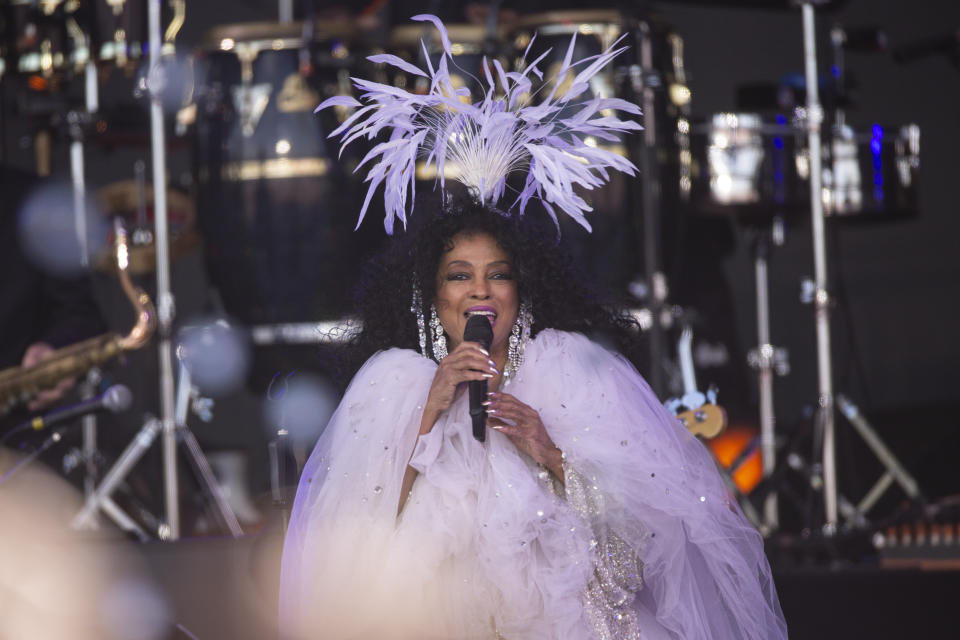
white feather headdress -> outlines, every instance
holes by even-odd
[[[372,140],[385,131],[389,138],[371,148],[356,169],[375,160],[364,181],[370,183],[357,225],[361,224],[376,189],[384,183],[385,229],[391,234],[396,219],[406,226],[407,206],[413,211],[417,159],[425,157],[427,166],[435,166],[443,189],[445,164],[453,161],[459,168],[458,178],[482,204],[497,205],[504,194],[509,173],[526,169],[526,181],[509,210],[519,206],[521,215],[531,197],[539,199],[556,224],[556,207],[590,230],[585,214],[593,209],[575,192],[576,185],[589,190],[604,185],[609,178],[608,168],[636,175],[635,164],[612,151],[586,144],[585,137],[616,142],[618,133],[641,129],[639,123],[600,113],[618,111],[640,116],[640,107],[623,99],[604,97],[576,101],[589,87],[589,80],[627,47],[616,48],[622,38],[601,54],[572,62],[576,34],[572,38],[549,95],[534,105],[521,98],[534,94],[532,76],[542,83],[543,74],[537,67],[549,50],[519,71],[505,71],[498,60],[482,62],[487,91],[481,101],[468,105],[459,99],[470,94],[468,88],[454,88],[447,66],[455,63],[448,34],[442,22],[434,15],[416,15],[411,20],[432,22],[439,31],[444,52],[435,70],[423,43],[427,72],[391,54],[370,55],[369,61],[391,65],[411,74],[430,79],[430,89],[424,96],[392,86],[352,77],[355,86],[362,93],[360,101],[348,96],[337,96],[324,101],[316,111],[336,105],[357,109],[331,136],[342,135],[343,147],[361,137]],[[557,90],[568,73],[576,73],[567,90],[557,97]],[[534,40],[524,52],[524,62]]]

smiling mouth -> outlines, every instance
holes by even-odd
[[[495,325],[497,317],[497,313],[490,309],[472,309],[464,312],[464,317],[468,318],[472,316],[479,316],[486,317],[492,326]]]

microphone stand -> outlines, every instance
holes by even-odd
[[[176,540],[180,537],[179,490],[177,477],[176,428],[174,417],[174,392],[171,329],[174,315],[174,299],[170,289],[168,223],[166,193],[167,178],[165,136],[161,98],[164,82],[161,55],[160,0],[148,0],[149,50],[149,66],[148,85],[150,100],[151,143],[154,195],[157,297],[160,379],[160,419],[162,431],[162,445],[165,522],[165,539]]]
[[[75,231],[80,249],[81,265],[84,269],[88,268],[90,263],[88,239],[84,154],[84,128],[98,110],[99,97],[97,73],[95,63],[91,60],[86,63],[83,76],[84,88],[84,110],[71,110],[67,115],[68,128],[71,139],[70,148],[70,163]],[[86,497],[90,496],[94,488],[96,470],[94,460],[96,450],[97,417],[92,413],[83,417],[83,453],[85,462],[84,493]],[[87,378],[80,388],[81,399],[91,399],[96,394],[96,386],[100,380],[100,370],[94,369],[88,373]]]
[[[0,477],[0,486],[7,482],[28,465],[62,439],[63,431],[66,427],[60,427],[53,432],[38,448],[21,459]]]
[[[95,488],[97,472],[96,457],[98,452],[97,447],[97,416],[92,412],[81,419],[82,429],[82,458],[84,466],[84,497],[89,499]],[[88,373],[80,388],[80,396],[83,401],[94,397],[98,385],[103,377],[99,368],[93,368]]]
[[[824,216],[822,197],[822,170],[821,127],[823,120],[823,109],[819,101],[814,16],[814,0],[800,0],[802,16],[806,94],[806,117],[810,170],[810,191],[812,234],[814,255],[814,289],[813,302],[815,310],[818,373],[818,414],[816,423],[822,445],[820,462],[814,472],[822,471],[825,514],[823,533],[829,536],[836,532],[838,518],[835,443],[835,427],[829,315],[830,296],[828,292]]]
[[[181,359],[180,364],[175,414],[172,418],[174,425],[174,447],[177,436],[181,437],[202,489],[206,495],[214,512],[229,533],[234,537],[240,537],[243,531],[195,437],[186,423],[190,399],[194,390],[188,369]],[[127,531],[131,529],[121,522],[115,512],[119,512],[125,522],[134,522],[114,504],[110,496],[150,447],[158,436],[166,436],[164,422],[154,417],[150,417],[104,477],[72,521],[71,526],[76,529],[95,528],[94,516],[98,508],[103,510]],[[171,530],[167,528],[170,523],[165,523],[157,533],[161,539],[170,540]],[[144,532],[142,540],[149,539]]]
[[[288,379],[292,372],[284,377],[279,391],[275,393],[273,388],[281,374],[276,373],[267,390],[266,395],[268,401],[278,403],[280,416],[275,433],[276,437],[268,443],[268,454],[270,465],[271,492],[273,506],[280,515],[282,540],[286,539],[292,508],[292,499],[291,492],[295,491],[298,477],[297,463],[292,452],[289,432],[286,427],[286,415],[282,397],[288,390]]]
[[[99,507],[124,531],[136,536],[141,542],[149,539],[147,533],[112,500],[109,495],[124,477],[126,471],[114,473],[112,469],[113,476],[109,474],[101,486],[94,490],[88,498],[86,504],[94,504],[94,508]],[[13,478],[27,466],[52,447],[61,441],[67,426],[63,426],[53,431],[49,437],[35,450],[20,460],[0,478],[0,487]],[[94,521],[90,520],[87,524],[91,528],[96,528]],[[139,455],[132,459],[130,466],[139,459]],[[140,444],[141,439],[137,438],[134,444]],[[85,518],[92,516],[92,512],[85,514]],[[126,450],[122,457],[129,457]],[[78,514],[73,522],[77,522]],[[109,478],[110,484],[106,483]],[[148,442],[144,448],[149,446]]]
[[[98,110],[98,96],[96,70],[92,60],[84,68],[84,95],[85,104],[83,109],[71,110],[67,115],[68,130],[71,138],[70,149],[70,163],[75,231],[80,251],[81,268],[89,267],[89,256],[85,182],[83,130],[93,114]]]
[[[858,408],[847,398],[839,396],[842,413],[884,466],[887,471],[852,511],[837,502],[843,497],[838,495],[835,434],[836,411],[832,373],[830,318],[831,297],[828,290],[824,211],[822,193],[822,166],[821,129],[823,110],[818,93],[814,11],[814,5],[824,0],[798,0],[802,10],[809,154],[811,215],[815,270],[812,300],[815,309],[819,398],[814,433],[814,460],[820,459],[810,467],[814,481],[822,475],[822,482],[825,517],[822,532],[827,538],[837,533],[840,510],[853,526],[862,521],[863,513],[873,505],[884,490],[896,481],[911,499],[924,499],[918,485],[861,415]]]
[[[663,310],[668,293],[666,276],[663,270],[659,252],[660,226],[659,172],[656,157],[657,134],[656,123],[656,92],[662,89],[663,81],[654,66],[651,29],[649,23],[641,22],[634,31],[640,60],[629,67],[629,79],[632,92],[637,99],[641,100],[644,117],[644,130],[641,136],[636,136],[634,144],[640,172],[640,179],[634,182],[634,202],[635,206],[639,189],[642,208],[641,238],[644,257],[644,274],[649,292],[648,296],[652,322],[649,329],[651,363],[648,380],[654,392],[660,397],[665,391],[664,362],[667,353],[663,320]]]
[[[238,520],[226,500],[198,443],[186,424],[187,404],[192,386],[187,368],[181,362],[179,382],[180,386],[180,407],[175,406],[173,364],[172,327],[175,307],[170,285],[169,241],[166,190],[167,185],[165,135],[161,97],[165,83],[163,63],[161,59],[160,0],[148,0],[149,62],[148,87],[150,99],[151,144],[154,194],[157,295],[158,345],[160,400],[160,419],[150,417],[100,483],[87,498],[83,507],[71,523],[75,529],[94,527],[93,516],[100,507],[126,530],[137,525],[111,501],[109,497],[158,436],[161,437],[165,520],[157,532],[160,539],[174,541],[180,538],[179,491],[177,472],[177,436],[182,438],[201,485],[212,500],[214,509],[233,537],[239,537],[242,533]]]

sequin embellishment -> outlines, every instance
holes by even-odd
[[[569,504],[590,524],[594,534],[590,542],[595,556],[594,577],[589,583],[583,597],[585,611],[596,636],[600,640],[640,640],[641,636],[636,613],[632,605],[637,593],[642,587],[642,563],[636,551],[603,522],[605,507],[604,497],[597,486],[581,475],[564,462],[565,496]]]

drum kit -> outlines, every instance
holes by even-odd
[[[167,190],[164,149],[163,68],[173,57],[175,37],[184,20],[184,0],[13,1],[4,9],[0,77],[21,79],[36,113],[56,111],[60,95],[85,94],[84,107],[74,106],[74,143],[96,134],[98,117],[97,85],[108,73],[124,73],[151,103],[155,190],[147,188],[143,177],[101,190],[105,210],[135,223],[142,230],[144,259],[131,261],[132,271],[157,268],[162,390],[160,429],[173,440],[174,421],[171,351],[172,296],[166,274],[170,259],[202,239],[208,275],[228,314],[249,328],[256,344],[325,342],[334,334],[321,330],[348,314],[352,286],[366,256],[382,242],[382,231],[373,224],[351,230],[365,190],[352,171],[365,151],[356,144],[341,155],[326,135],[350,115],[347,110],[312,111],[329,96],[355,93],[349,77],[362,76],[414,90],[423,79],[368,61],[366,56],[387,51],[417,64],[424,55],[440,55],[435,31],[408,24],[375,32],[349,20],[315,20],[225,25],[211,29],[191,56],[191,88],[172,92],[190,98],[178,104],[177,124],[188,133],[193,159],[193,198]],[[785,226],[812,217],[815,245],[822,244],[823,220],[881,221],[918,215],[919,130],[916,125],[851,124],[845,112],[842,73],[843,34],[834,33],[834,80],[820,104],[812,36],[815,2],[800,2],[806,36],[807,81],[800,87],[779,87],[773,99],[755,108],[694,117],[680,33],[650,13],[602,9],[528,14],[506,24],[448,24],[458,86],[475,87],[483,58],[496,58],[510,70],[536,33],[533,58],[551,49],[542,65],[545,83],[570,82],[554,72],[571,35],[577,33],[578,59],[598,53],[623,34],[631,49],[591,82],[590,94],[629,99],[644,108],[644,132],[613,141],[593,141],[631,158],[641,169],[639,180],[616,179],[601,193],[592,194],[594,234],[586,241],[575,227],[562,234],[590,273],[612,289],[641,295],[639,315],[650,337],[650,384],[664,396],[669,392],[661,363],[671,359],[668,339],[687,314],[670,303],[668,247],[683,246],[684,230],[710,219],[726,219],[764,231],[755,253],[758,345],[749,355],[760,387],[763,475],[774,474],[772,377],[786,368],[785,353],[771,344],[765,261]],[[817,308],[821,388],[823,459],[827,533],[838,524],[832,453],[832,411],[825,258],[820,251],[811,299]],[[758,527],[777,528],[775,492],[769,492]],[[147,229],[146,202],[153,197],[154,229]],[[417,177],[431,186],[437,176],[422,166]],[[893,481],[905,474],[888,451],[877,455],[899,469]],[[82,147],[73,182],[82,190]],[[176,520],[168,515],[167,537],[178,537]],[[175,481],[165,480],[165,491],[176,493]],[[177,511],[175,499],[168,497],[168,513]]]

